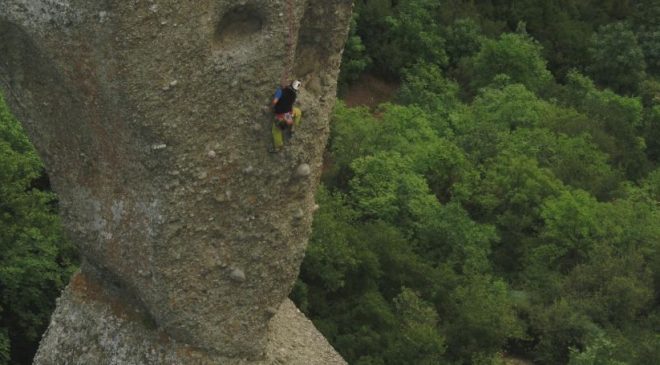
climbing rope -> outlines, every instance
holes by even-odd
[[[295,19],[294,4],[294,0],[287,0],[288,33],[287,46],[286,62],[283,70],[280,82],[281,85],[287,85],[290,81],[289,77],[292,74],[294,58],[294,47]]]

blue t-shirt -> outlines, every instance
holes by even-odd
[[[282,88],[280,87],[278,87],[275,93],[274,98],[274,99],[278,99],[279,100],[282,96]]]

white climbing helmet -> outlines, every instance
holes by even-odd
[[[294,80],[291,84],[292,88],[297,91],[300,89],[301,83],[299,80]]]

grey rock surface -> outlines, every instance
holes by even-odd
[[[115,327],[85,322],[99,310],[94,304],[72,300],[71,288],[63,297],[39,352],[37,363],[49,364],[47,355],[63,351],[68,336],[79,332],[91,337],[113,336],[113,328],[160,332],[203,353],[240,358],[262,358],[269,343],[269,322],[274,312],[286,298],[296,277],[310,231],[323,150],[328,133],[328,116],[335,100],[336,80],[352,7],[351,0],[137,0],[115,1],[89,0],[0,0],[0,88],[45,162],[54,190],[58,193],[63,221],[72,240],[79,246],[85,263],[82,275],[94,275],[101,289],[115,285],[115,296],[141,310],[153,326],[124,323]],[[289,50],[295,51],[291,78],[302,79],[304,87],[299,97],[303,121],[290,145],[280,154],[269,154],[271,116],[264,110],[287,64]],[[117,351],[133,351],[129,345],[110,342],[94,355],[74,354],[63,363],[96,363]],[[310,172],[301,175],[296,169],[306,163]],[[145,348],[133,343],[136,357]],[[131,341],[143,338],[135,334],[124,338]],[[286,45],[291,35],[293,49]]]
[[[228,357],[202,350],[187,342],[174,339],[156,325],[145,310],[134,304],[126,301],[118,288],[102,283],[95,274],[77,273],[58,302],[58,307],[52,318],[52,323],[42,343],[42,348],[35,360],[35,364],[62,364],[79,365],[102,364],[143,365],[171,365],[186,364],[209,365],[219,364],[228,365],[342,365],[346,364],[305,316],[300,313],[292,302],[285,300],[276,311],[267,329],[267,341],[263,355],[256,359],[241,357]],[[57,349],[57,351],[45,351],[45,349]]]

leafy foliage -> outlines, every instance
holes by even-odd
[[[589,69],[595,80],[620,92],[632,93],[637,91],[638,86],[645,76],[646,67],[643,52],[637,41],[636,35],[624,23],[614,23],[601,27],[594,36],[590,50],[592,60]]]
[[[508,33],[501,35],[498,40],[486,40],[481,49],[473,58],[471,66],[472,81],[471,86],[475,90],[488,85],[492,83],[498,75],[507,75],[513,83],[519,83],[535,92],[542,91],[553,79],[552,74],[547,70],[546,62],[541,55],[541,46],[532,39],[525,35]]]
[[[445,41],[441,34],[441,28],[433,14],[437,13],[439,2],[431,0],[405,0],[401,1],[381,0],[374,1],[359,1],[356,7],[361,16],[358,22],[358,28],[365,30],[360,32],[368,52],[373,60],[377,72],[387,77],[396,78],[406,69],[420,61],[441,66],[447,65],[448,59],[444,48]]]
[[[472,56],[480,50],[483,40],[480,27],[472,18],[463,18],[457,20],[449,27],[445,31],[446,45],[446,49],[451,65],[457,65],[463,59]]]
[[[641,0],[635,2],[635,9],[633,17],[633,26],[640,46],[644,54],[648,71],[656,75],[660,72],[660,26],[657,21],[660,17],[660,4],[652,0]]]
[[[11,349],[10,348],[11,346],[9,337],[6,329],[2,329],[0,333],[0,364],[8,364],[10,359],[10,353]]]
[[[54,300],[72,272],[74,256],[72,246],[64,239],[58,218],[54,210],[55,197],[52,193],[38,190],[30,184],[43,173],[43,167],[36,154],[17,122],[10,114],[5,104],[0,100],[0,360],[16,362],[29,362],[54,307]]]
[[[398,97],[400,102],[404,104],[416,105],[431,112],[441,112],[453,109],[458,103],[458,85],[450,80],[446,79],[443,75],[442,69],[436,65],[420,63],[418,63],[404,73],[404,82],[399,91]]]
[[[359,78],[360,74],[368,68],[372,62],[371,58],[366,53],[366,49],[360,37],[357,33],[357,19],[359,15],[356,11],[352,16],[350,30],[347,41],[344,48],[344,52],[342,56],[342,67],[338,82],[341,89],[349,83],[355,82]]]
[[[574,349],[571,350],[569,365],[594,365],[598,364],[607,365],[625,365],[626,363],[614,359],[614,355],[615,345],[609,340],[603,336],[599,336],[592,341],[584,351],[580,352]]]
[[[413,363],[423,365],[430,365],[442,362],[445,349],[444,338],[438,334],[437,329],[439,318],[434,308],[410,289],[403,288],[402,292],[393,300],[398,322],[398,340],[387,352],[386,357],[389,363],[396,364]]]
[[[647,172],[647,157],[645,153],[646,144],[641,134],[643,119],[643,106],[638,98],[621,96],[609,90],[601,91],[596,89],[592,81],[578,73],[573,72],[568,75],[566,103],[588,117],[585,123],[575,123],[571,128],[577,132],[587,132],[591,134],[595,143],[605,152],[610,155],[611,161],[614,167],[625,173],[628,178],[636,179]]]
[[[373,111],[337,104],[329,148],[333,155],[319,195],[320,208],[294,297],[347,360],[356,364],[501,364],[503,350],[535,361],[540,364],[648,364],[660,357],[657,330],[660,325],[660,224],[657,128],[659,124],[656,81],[635,76],[653,47],[636,45],[634,39],[654,25],[634,7],[614,2],[523,2],[507,8],[450,1],[442,6],[413,1],[358,1],[360,33],[377,71],[402,80],[396,104],[383,104]],[[438,32],[437,45],[445,50],[432,55],[419,43],[406,53],[417,57],[403,62],[398,48],[385,48],[405,39],[433,13],[450,26],[438,27],[435,22],[425,31]],[[617,70],[600,61],[590,62],[590,56],[606,58],[608,54],[627,54]],[[616,13],[630,15],[631,27],[610,23]],[[557,24],[548,24],[547,14],[557,14]],[[547,65],[561,74],[557,83]],[[517,33],[501,33],[515,24]],[[595,82],[577,70],[589,70]],[[618,36],[629,44],[617,47]],[[597,45],[588,53],[592,36]],[[462,20],[451,23],[449,13]]]

